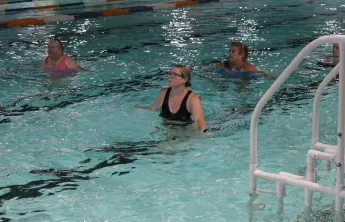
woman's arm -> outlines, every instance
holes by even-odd
[[[205,132],[203,131],[207,130],[206,128],[206,123],[204,119],[204,116],[201,103],[199,98],[196,94],[192,93],[191,96],[191,112],[193,117],[194,123],[200,130],[200,131]]]
[[[259,70],[253,65],[249,63],[246,63],[248,64],[244,67],[243,71],[254,72],[259,73],[257,74],[262,74],[263,76],[272,80],[276,80],[277,78],[270,74],[266,72]]]
[[[85,69],[78,64],[74,59],[69,56],[65,59],[65,64],[69,69],[82,70],[87,70]]]
[[[216,67],[219,68],[225,68],[224,63],[220,63],[216,64]]]
[[[261,74],[267,78],[271,79],[272,80],[276,80],[277,78],[270,74],[263,71],[257,71],[257,73]]]
[[[157,111],[161,108],[165,95],[165,94],[167,90],[167,88],[164,88],[159,91],[155,100],[150,106],[143,106],[135,105],[134,108],[147,109],[153,111]]]
[[[247,62],[241,71],[248,72],[257,72],[258,71],[256,67],[252,64],[248,62]]]

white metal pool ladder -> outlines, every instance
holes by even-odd
[[[312,204],[312,197],[313,191],[318,191],[324,193],[330,194],[335,196],[335,211],[339,213],[343,218],[343,207],[345,194],[344,185],[344,159],[345,137],[345,35],[330,35],[318,38],[309,44],[300,52],[283,72],[280,76],[265,93],[256,106],[251,120],[250,137],[250,193],[255,194],[259,191],[257,188],[257,178],[259,178],[276,181],[276,194],[278,198],[282,198],[285,194],[285,184],[294,185],[304,189],[305,195],[305,206],[310,208]],[[305,177],[284,172],[277,174],[270,173],[262,171],[257,168],[257,127],[259,116],[264,106],[272,96],[294,70],[309,53],[317,47],[326,43],[339,43],[340,49],[340,56],[338,65],[326,76],[319,86],[316,92],[313,105],[312,124],[312,136],[310,149],[307,153],[307,172]],[[338,112],[338,122],[337,145],[331,145],[320,143],[318,140],[319,106],[321,94],[327,85],[339,72],[339,89]],[[325,186],[315,183],[314,169],[316,160],[324,160],[328,169],[332,160],[336,165],[336,187]]]

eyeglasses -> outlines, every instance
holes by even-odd
[[[186,76],[173,72],[167,72],[167,75],[173,77],[174,78],[179,77],[183,78]]]

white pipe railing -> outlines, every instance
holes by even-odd
[[[254,170],[254,175],[261,178],[275,181],[279,181],[286,184],[295,185],[303,188],[307,188],[316,191],[318,191],[334,195],[336,194],[335,188],[326,186],[320,185],[319,184],[303,180],[296,180],[291,178],[287,178],[283,176],[277,174],[273,174],[258,170]]]
[[[298,180],[302,180],[306,178],[303,176],[296,175],[289,173],[285,172],[281,172],[278,174],[284,176],[288,178],[292,178]]]
[[[282,197],[285,191],[285,184],[295,185],[305,189],[305,206],[311,206],[312,195],[312,191],[317,191],[330,194],[336,196],[336,202],[335,207],[336,211],[342,211],[345,196],[344,185],[344,167],[345,125],[345,75],[345,35],[332,35],[318,38],[303,48],[278,78],[266,92],[259,101],[254,110],[251,121],[250,136],[250,165],[249,169],[250,173],[250,193],[256,193],[257,189],[257,177],[277,181],[277,196]],[[273,174],[261,171],[257,169],[257,128],[259,117],[264,106],[272,96],[301,62],[309,53],[317,47],[326,43],[338,43],[340,46],[340,53],[339,64],[326,76],[317,89],[313,105],[312,128],[311,149],[307,155],[307,173],[306,178],[288,173]],[[326,86],[339,72],[339,96],[338,119],[338,140],[336,146],[324,144],[318,142],[319,110],[320,98]],[[314,180],[314,173],[315,161],[318,159],[323,159],[329,165],[331,161],[336,163],[337,167],[337,179],[335,187],[328,187],[317,184]],[[313,149],[318,149],[326,152],[320,152]]]
[[[334,149],[334,153],[336,150],[337,146],[333,146],[325,144],[319,143],[318,141],[318,137],[319,117],[319,106],[321,98],[321,96],[324,90],[329,83],[339,72],[340,67],[338,63],[324,79],[320,84],[315,94],[314,103],[313,103],[312,124],[312,134],[311,145],[311,149],[320,149],[329,150]],[[324,164],[325,169],[329,170],[331,166],[329,161],[325,161]]]
[[[327,153],[314,150],[309,150],[307,154],[307,158],[311,158],[315,160],[325,160],[333,162],[336,162],[336,156],[338,155],[334,154],[331,154]]]
[[[345,42],[340,42],[339,45],[340,54],[339,61],[340,66],[339,79],[339,85],[338,108],[338,122],[337,145],[337,160],[336,167],[337,165],[336,172],[336,190],[337,194],[344,190],[344,155],[345,137],[344,135],[345,131],[344,126],[345,128],[345,115],[344,117],[345,109],[344,95],[345,91]],[[336,211],[343,211],[344,198],[339,195],[337,195],[335,201],[335,207]]]
[[[324,144],[319,142],[316,142],[314,146],[312,146],[312,148],[314,147],[314,149],[325,150],[332,150],[336,151],[337,146],[333,145]],[[319,123],[315,124],[315,125],[319,125],[317,124]],[[315,139],[318,140],[318,138]]]
[[[319,116],[319,106],[321,98],[321,96],[324,90],[331,80],[334,79],[339,72],[339,65],[338,63],[324,79],[320,84],[315,94],[315,96],[313,104],[312,123],[312,139],[311,143],[312,145],[311,149],[313,149],[317,147],[322,149],[329,148],[329,145],[318,143],[318,136]],[[333,147],[336,148],[336,146]]]

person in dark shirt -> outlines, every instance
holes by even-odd
[[[263,71],[258,70],[255,66],[248,61],[248,46],[240,42],[231,42],[229,49],[228,58],[228,60],[224,62],[220,63],[217,64],[216,67],[224,69],[228,71],[247,72],[251,72],[255,73],[260,74],[270,79],[274,80],[277,78],[270,74]]]
[[[332,68],[336,66],[339,62],[340,53],[339,44],[335,43],[333,43],[332,46],[332,55],[321,56],[316,64],[319,67],[327,68],[331,67]]]
[[[230,71],[253,72],[257,72],[258,71],[256,67],[252,64],[248,62],[247,57],[248,59],[248,48],[245,44],[238,42],[233,42],[230,44],[229,51],[229,55],[228,60],[222,63],[217,64],[217,67],[226,69]]]
[[[161,110],[160,116],[170,122],[175,122],[187,124],[191,123],[195,125],[201,132],[206,132],[207,130],[201,103],[199,97],[195,93],[188,89],[191,85],[191,72],[189,68],[183,65],[177,65],[172,67],[168,73],[168,87],[163,88],[159,91],[155,100],[152,105],[148,106],[135,106],[135,108],[139,108],[148,109],[154,111]]]

